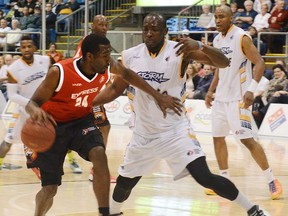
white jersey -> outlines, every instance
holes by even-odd
[[[22,96],[29,99],[31,98],[37,88],[45,78],[49,68],[50,62],[50,58],[47,56],[34,55],[34,59],[32,64],[30,65],[29,65],[25,62],[21,58],[12,63],[7,69],[8,73],[17,81],[18,87],[18,93]]]
[[[164,45],[156,57],[151,57],[144,43],[129,49],[122,52],[122,61],[124,65],[134,71],[153,87],[155,89],[164,94],[168,94],[178,98],[183,102],[185,99],[185,87],[186,77],[181,77],[181,72],[182,56],[176,56],[176,49],[173,49],[177,42],[169,41],[165,41]],[[183,112],[181,116],[179,116],[169,109],[165,120],[162,112],[159,108],[155,100],[145,92],[131,86],[129,86],[127,94],[130,100],[131,105],[135,115],[134,132],[147,138],[152,138],[162,136],[173,133],[179,132],[179,130],[183,130],[183,126],[186,128],[190,126],[189,118]]]
[[[232,25],[225,36],[222,36],[222,33],[219,33],[214,39],[213,43],[214,47],[219,48],[230,61],[230,65],[225,68],[219,68],[219,80],[215,95],[215,100],[225,102],[229,102],[233,101],[242,100],[245,93],[251,82],[252,78],[252,67],[251,62],[247,59],[242,50],[242,39],[244,35],[250,37],[245,31],[238,27]]]

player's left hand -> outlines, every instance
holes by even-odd
[[[191,52],[196,51],[199,49],[199,45],[197,41],[193,39],[189,38],[181,38],[177,44],[176,44],[174,48],[180,47],[179,48],[176,52],[177,57],[178,56],[182,54],[187,55]]]
[[[251,106],[253,104],[254,100],[254,96],[253,92],[247,91],[245,92],[247,93],[245,93],[243,98],[244,106],[245,109],[249,108],[249,106]]]
[[[172,109],[177,115],[181,116],[181,114],[183,110],[183,105],[179,99],[175,97],[173,97],[169,95],[162,94],[156,99],[159,107],[163,113],[165,119],[167,115],[167,110],[165,109]]]

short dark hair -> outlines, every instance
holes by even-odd
[[[31,39],[30,35],[23,35],[20,40],[20,43],[25,40],[31,40],[34,45],[34,42],[32,38]]]
[[[100,45],[109,45],[110,43],[110,41],[104,36],[102,36],[94,34],[90,34],[84,38],[81,48],[83,57],[84,59],[86,55],[89,52],[93,54],[96,54],[100,49]]]
[[[277,64],[273,66],[272,69],[273,70],[277,68],[279,68],[281,71],[286,72],[283,66],[279,64]]]
[[[165,18],[162,14],[158,13],[150,13],[146,15],[144,19],[144,20],[148,17],[155,17],[159,19],[162,23],[162,27],[165,28],[167,27],[166,23],[166,19]]]

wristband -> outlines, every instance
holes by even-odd
[[[200,41],[197,41],[198,45],[198,50],[202,50],[201,49],[203,45],[204,44]]]
[[[247,90],[248,91],[252,92],[253,94],[257,88],[258,84],[253,78],[251,82],[251,83]]]

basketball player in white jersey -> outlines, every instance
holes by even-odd
[[[266,216],[258,206],[251,203],[235,186],[231,181],[223,177],[212,174],[207,165],[205,155],[191,127],[189,118],[184,111],[180,117],[172,112],[168,112],[166,118],[163,118],[160,110],[149,95],[130,86],[128,90],[128,96],[130,100],[135,119],[132,138],[126,150],[124,160],[119,169],[119,174],[110,205],[110,214],[116,216],[122,215],[121,210],[125,200],[127,200],[134,186],[136,185],[143,175],[151,174],[153,170],[161,159],[164,159],[170,167],[175,180],[181,179],[185,176],[190,175],[200,184],[205,187],[212,188],[221,196],[235,202],[244,208],[248,213],[248,215],[259,216]],[[191,59],[217,67],[225,67],[229,65],[229,61],[220,50],[203,44],[199,41],[196,41],[189,38],[182,39],[178,43],[164,39],[167,32],[166,23],[162,16],[157,14],[149,14],[144,18],[143,29],[143,37],[144,43],[122,52],[122,61],[124,65],[134,71],[151,85],[161,93],[171,95],[178,98],[184,103],[185,99],[186,81],[185,70],[188,64]],[[117,85],[113,83],[109,87],[105,89],[96,97],[94,103],[99,104],[106,103],[121,95],[123,91],[128,85],[124,83]]]
[[[229,67],[221,68],[215,74],[205,99],[207,108],[211,107],[213,93],[216,89],[214,102],[212,108],[212,132],[214,143],[216,156],[220,171],[220,175],[229,178],[228,163],[228,153],[225,138],[229,133],[230,129],[234,136],[240,140],[249,150],[254,159],[263,171],[268,183],[272,199],[276,199],[280,197],[282,193],[282,187],[278,180],[275,178],[269,165],[264,151],[260,144],[255,141],[253,137],[251,121],[252,117],[250,107],[252,105],[254,98],[253,94],[256,89],[265,69],[265,64],[253,43],[249,35],[242,29],[232,24],[233,15],[230,8],[226,6],[221,6],[215,10],[215,20],[217,29],[220,33],[214,38],[213,45],[221,50],[230,61]],[[252,72],[251,61],[255,66],[255,72],[252,80]],[[213,195],[213,191],[208,189],[204,192],[209,195]]]
[[[36,89],[44,79],[48,71],[50,63],[50,58],[47,56],[34,55],[35,47],[33,40],[28,36],[23,36],[20,41],[20,50],[22,54],[22,57],[11,64],[7,69],[7,74],[8,78],[7,89],[9,99],[19,105],[19,112],[20,114],[16,121],[13,129],[8,132],[0,146],[0,156],[2,161],[10,149],[13,142],[21,140],[20,136],[20,132],[28,116],[26,112],[24,107],[26,106],[33,94]],[[26,155],[28,169],[30,163],[37,157],[37,153],[31,150],[24,146],[24,150]],[[40,178],[40,174],[37,168],[32,168],[38,178]]]

